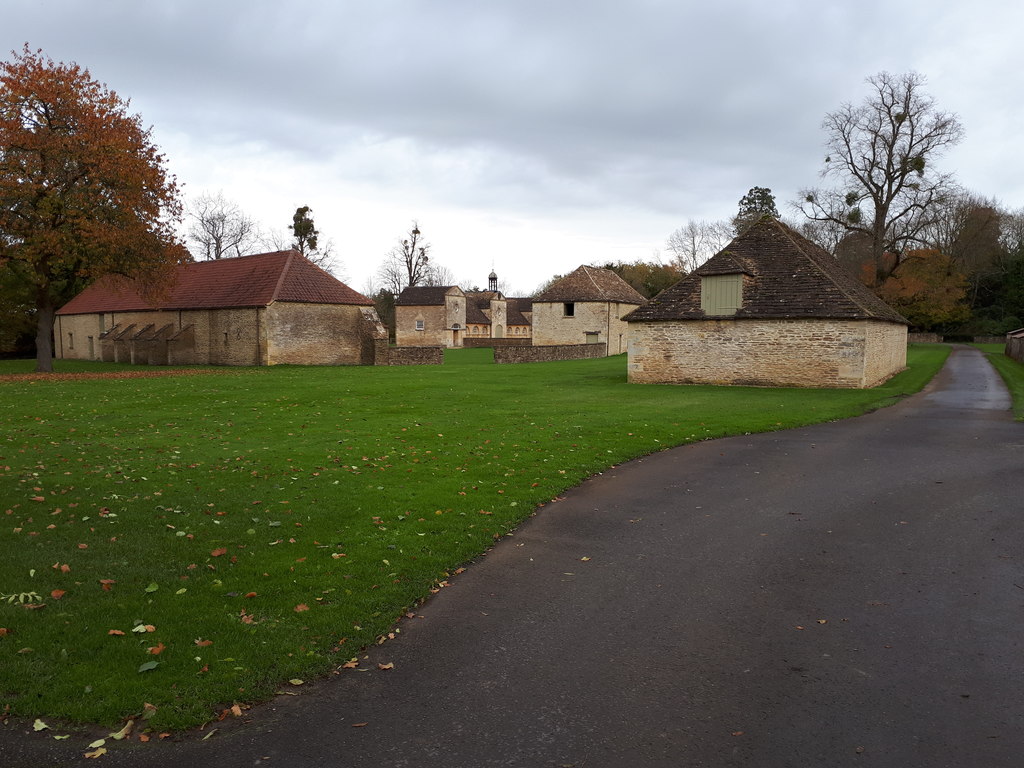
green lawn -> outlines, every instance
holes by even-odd
[[[1024,365],[1005,355],[1005,344],[976,344],[975,346],[985,352],[989,360],[1000,374],[1007,386],[1013,400],[1013,407],[1015,418],[1020,421],[1024,421]]]
[[[492,365],[489,349],[449,352],[444,367],[199,369],[185,375],[157,378],[20,380],[0,384],[0,711],[112,725],[151,706],[149,728],[180,728],[202,723],[233,703],[259,701],[292,684],[335,671],[363,648],[401,630],[401,616],[540,505],[594,473],[635,457],[679,444],[732,434],[774,430],[853,416],[889,404],[922,387],[945,360],[947,346],[912,346],[909,370],[872,391],[810,390],[634,385],[626,383],[625,358],[504,366]],[[112,370],[107,364],[58,362],[58,372]],[[31,363],[2,363],[0,373],[31,370]]]

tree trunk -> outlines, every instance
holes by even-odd
[[[37,293],[36,309],[37,313],[36,358],[36,372],[53,372],[53,334],[55,311],[53,303],[45,289],[40,288]]]

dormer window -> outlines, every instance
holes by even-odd
[[[701,309],[709,316],[734,316],[742,304],[742,296],[743,274],[707,275],[701,277]]]

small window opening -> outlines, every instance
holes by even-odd
[[[563,304],[564,310],[564,317],[575,317],[575,306],[574,302],[567,302]]]

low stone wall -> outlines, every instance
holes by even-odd
[[[443,347],[438,346],[418,347],[405,347],[391,347],[388,351],[388,365],[441,365],[444,361],[444,354]]]
[[[472,348],[491,347],[495,348],[499,347],[518,346],[532,346],[532,339],[528,337],[485,338],[483,337],[463,337],[463,347]]]
[[[973,339],[973,343],[980,344],[1003,344],[1006,340],[1006,336],[975,336]]]
[[[1005,354],[1020,363],[1024,364],[1024,329],[1008,333],[1006,339],[1006,343]]]
[[[942,335],[934,333],[926,333],[912,332],[908,334],[908,343],[943,343],[944,339]]]
[[[607,345],[603,343],[593,344],[530,346],[515,346],[495,347],[494,356],[495,363],[504,364],[599,358],[607,356]]]

